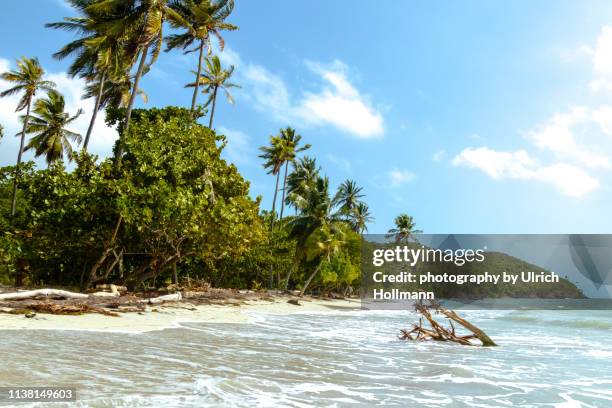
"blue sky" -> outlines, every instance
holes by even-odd
[[[234,92],[236,103],[233,107],[220,98],[214,126],[229,137],[226,155],[252,183],[252,195],[263,195],[265,209],[270,206],[274,179],[263,171],[256,149],[281,127],[292,125],[303,136],[334,186],[349,177],[362,185],[376,221],[369,226],[370,233],[386,232],[399,212],[413,214],[419,227],[428,233],[609,233],[612,229],[610,213],[612,157],[612,5],[607,1],[420,2],[374,1],[238,1],[230,21],[240,26],[240,31],[226,34],[227,47],[222,61],[236,66],[235,80],[243,88]],[[12,67],[20,55],[36,56],[67,98],[72,112],[82,105],[90,111],[93,101],[79,101],[82,83],[64,76],[68,61],[54,61],[50,55],[71,38],[71,34],[45,29],[42,25],[73,14],[62,0],[4,0],[0,28],[0,72]],[[195,57],[174,52],[163,54],[141,83],[150,100],[141,106],[189,105],[191,93],[183,88],[195,66]],[[8,98],[0,100],[0,121],[8,133],[0,145],[0,165],[14,164],[17,150],[15,100]],[[92,140],[94,153],[108,155],[115,135],[100,121]],[[84,133],[88,114],[74,127]]]

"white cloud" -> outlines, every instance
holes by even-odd
[[[383,136],[383,118],[381,114],[370,106],[366,99],[349,81],[346,75],[346,67],[337,61],[329,68],[325,68],[317,64],[309,64],[312,70],[319,75],[328,84],[323,89],[315,93],[306,93],[304,98],[297,107],[298,115],[310,122],[317,123],[321,122],[331,124],[360,138],[369,138]]]
[[[217,129],[219,133],[226,136],[227,144],[223,152],[226,159],[233,163],[242,164],[247,164],[251,162],[251,157],[254,155],[250,143],[250,137],[245,133],[234,129],[230,129],[222,126]]]
[[[59,73],[47,73],[46,78],[56,83],[58,91],[64,95],[66,102],[66,111],[73,116],[80,108],[85,111],[77,120],[70,125],[70,129],[85,136],[94,106],[94,99],[81,100],[81,96],[86,83],[82,79],[71,79],[63,71]],[[5,137],[2,141],[3,146],[0,150],[0,164],[4,165],[13,164],[19,147],[19,139],[12,136],[19,132],[21,125],[18,119],[23,112],[15,113],[19,94],[10,97],[0,98],[0,122],[5,128]],[[112,147],[117,136],[115,130],[106,126],[104,120],[106,114],[102,111],[98,113],[88,150],[103,157],[109,156],[112,152]],[[13,68],[14,64],[5,59],[0,59],[0,72],[5,72]],[[6,89],[11,85],[0,79],[0,90]],[[26,152],[24,158],[29,161],[32,157],[31,152]],[[37,97],[45,96],[40,92]]]
[[[260,65],[243,62],[239,54],[227,47],[220,56],[224,64],[237,66],[238,81],[242,85],[245,96],[255,108],[272,116],[275,120],[285,122],[296,122],[302,125],[330,125],[358,138],[380,138],[384,132],[384,120],[382,115],[351,82],[348,77],[346,65],[339,61],[327,66],[312,62],[304,63],[319,79],[318,89],[303,92],[298,98],[292,96],[286,83],[281,77]]]
[[[612,136],[612,107],[604,106],[597,108],[590,108],[582,106],[573,108],[566,112],[556,114],[544,124],[538,126],[533,130],[526,132],[526,137],[539,148],[549,150],[564,159],[570,159],[590,168],[610,168],[610,162],[607,155],[601,153],[599,148],[608,136]],[[590,148],[586,145],[590,142],[596,147]]]
[[[594,54],[593,61],[595,71],[600,74],[612,74],[612,26],[603,26],[597,41],[597,43]]]
[[[415,173],[408,170],[394,169],[390,171],[389,170],[388,175],[390,179],[390,186],[399,186],[408,183],[412,182],[416,177]]]
[[[561,163],[544,166],[540,164],[524,150],[520,150],[512,152],[496,151],[483,146],[479,148],[467,148],[454,157],[452,163],[456,166],[465,166],[478,169],[482,171],[494,180],[512,179],[519,180],[532,180],[552,184],[561,194],[577,198],[581,197],[597,189],[600,185],[599,181],[577,166]]]
[[[602,28],[595,47],[592,51],[593,61],[593,67],[596,77],[589,85],[592,91],[608,91],[612,90],[612,26],[604,26]]]

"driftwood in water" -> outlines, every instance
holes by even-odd
[[[400,337],[401,340],[415,340],[420,341],[430,339],[436,341],[448,341],[458,343],[464,345],[476,345],[470,341],[476,339],[485,347],[497,345],[486,333],[468,321],[459,316],[453,311],[445,309],[437,303],[433,303],[428,306],[421,303],[417,303],[414,309],[422,315],[418,324],[414,324],[412,330],[402,329]],[[449,318],[450,328],[445,328],[431,316],[430,309]],[[464,335],[457,334],[454,326],[453,321],[459,324],[472,333]],[[423,327],[423,317],[429,324],[429,328]]]
[[[30,299],[38,297],[43,297],[59,299],[81,299],[88,298],[88,294],[84,294],[54,289],[41,289],[37,290],[25,291],[20,292],[8,293],[4,293],[0,294],[0,301],[7,300],[19,300]]]

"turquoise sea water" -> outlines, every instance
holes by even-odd
[[[70,331],[0,331],[0,386],[35,385],[68,385],[77,387],[79,402],[70,406],[99,407],[359,407],[381,406],[464,407],[612,407],[612,311],[528,311],[504,310],[500,311],[463,311],[459,312],[484,330],[501,345],[492,349],[428,342],[414,343],[397,340],[398,329],[410,326],[417,316],[410,312],[388,311],[336,311],[281,316],[252,312],[249,324],[186,324],[182,327],[140,334],[105,333]]]

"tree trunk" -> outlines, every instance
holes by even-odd
[[[279,182],[280,175],[280,171],[278,171],[276,175],[276,182],[274,195],[273,200],[271,213],[271,217],[270,232],[272,232],[274,227],[275,213],[275,208],[277,197]],[[269,287],[271,290],[273,286],[274,272],[272,264],[270,266],[270,283]],[[280,286],[280,281],[279,284]]]
[[[296,261],[294,261],[291,266],[287,273],[286,279],[285,281],[285,285],[284,289],[287,290],[288,290],[289,281],[292,274],[293,270],[297,268],[298,264],[298,262]]]
[[[285,204],[286,188],[287,177],[288,171],[288,167],[289,161],[285,162],[285,168],[283,186],[282,198],[281,207],[280,217],[278,218],[282,219],[283,217],[284,208]]]
[[[0,300],[20,300],[29,299],[37,297],[48,297],[70,299],[77,299],[86,298],[90,297],[86,294],[76,293],[62,290],[50,289],[41,289],[39,290],[35,290],[19,292],[12,293],[0,294]]]
[[[440,312],[450,319],[460,324],[464,327],[472,332],[476,338],[477,338],[481,341],[483,346],[488,347],[497,345],[487,334],[471,323],[457,315],[454,311],[444,309],[440,307]]]
[[[213,96],[212,105],[209,123],[209,128],[212,129],[212,126],[215,109],[216,103],[216,99],[217,95],[218,87],[215,87],[214,89]]]
[[[127,108],[123,133],[127,132],[129,125],[133,108],[135,101],[136,96],[138,92],[140,80],[143,74],[149,47],[148,44],[141,52],[141,56],[139,65],[134,81],[133,87]],[[123,148],[121,143],[122,135],[119,135],[119,138],[116,151],[115,152],[115,162],[117,163],[123,153]]]
[[[271,224],[270,231],[274,230],[273,229],[275,216],[275,208],[277,197],[279,182],[280,172],[277,172],[276,184],[275,189],[272,206],[271,215],[272,221],[271,219]]]
[[[167,301],[180,301],[182,300],[182,296],[180,292],[177,292],[177,293],[166,295],[161,296],[153,298],[138,300],[138,303],[154,304],[158,304],[163,303]]]
[[[176,285],[178,285],[178,281],[177,266],[175,262],[173,265],[173,283]]]
[[[105,77],[105,73],[103,72],[99,80],[99,88],[95,103],[94,109],[86,135],[85,140],[83,146],[83,151],[87,152],[87,149],[93,129],[101,103],[102,98],[104,89]]]
[[[26,131],[27,127],[30,117],[30,112],[32,100],[33,98],[29,97],[27,107],[26,115],[24,119],[24,123],[23,128],[21,133],[20,146],[17,159],[17,167],[21,164],[24,147]],[[17,193],[18,186],[19,170],[17,170],[14,177],[13,184],[12,198],[11,211],[11,216],[13,217],[16,211]]]
[[[318,273],[320,270],[322,266],[324,261],[322,260],[321,260],[316,268],[306,281],[305,284],[300,293],[300,296],[303,296],[310,284],[313,279]]]
[[[193,113],[195,110],[197,100],[197,96],[199,89],[199,81],[201,74],[203,59],[203,58],[204,41],[202,39],[199,50],[199,55],[197,72],[195,84],[192,99],[191,112]]]

